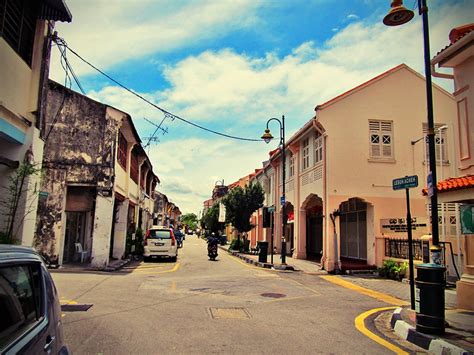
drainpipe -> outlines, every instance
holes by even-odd
[[[432,63],[431,66],[431,73],[433,77],[448,79],[454,79],[454,75],[450,74],[443,73],[437,72],[436,73],[435,63]]]

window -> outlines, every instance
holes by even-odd
[[[289,176],[290,178],[294,176],[295,160],[294,154],[290,153],[289,164]]]
[[[303,140],[302,159],[302,170],[309,168],[309,138],[307,138]]]
[[[36,323],[43,315],[41,304],[41,276],[39,267],[34,265],[23,265],[19,266],[14,266],[0,267],[0,344],[6,344],[17,336]]]
[[[322,135],[318,132],[318,133],[314,139],[314,164],[315,164],[322,161],[323,153],[323,139]]]
[[[138,184],[138,169],[139,171],[138,164],[138,159],[137,154],[133,151],[132,150],[131,159],[130,172],[130,176],[134,182]]]
[[[32,55],[33,51],[36,26],[36,20],[38,16],[41,2],[34,0],[0,0],[0,37],[3,37],[7,43],[11,46],[20,57],[26,61],[28,65],[31,65]]]
[[[447,127],[443,124],[435,124],[435,154],[437,163],[443,162],[445,164],[449,163],[447,147]],[[423,132],[425,135],[425,139],[426,149],[425,147],[426,155],[426,161],[429,162],[429,153],[428,136],[427,137],[428,130],[427,123],[423,123]]]
[[[393,122],[389,121],[373,120],[369,120],[370,142],[370,158],[377,159],[389,159],[393,158]]]
[[[118,143],[118,154],[117,158],[120,165],[126,170],[127,168],[127,142],[123,134],[119,132]]]

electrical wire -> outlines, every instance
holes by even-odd
[[[131,89],[122,84],[118,81],[85,59],[75,51],[69,47],[65,41],[56,36],[52,39],[59,45],[60,44],[66,48],[78,58],[82,61],[107,78],[119,86],[133,95],[157,109],[167,116],[173,119],[177,119],[183,122],[200,129],[217,135],[232,139],[240,140],[245,141],[262,142],[262,139],[245,138],[231,135],[220,132],[200,125],[176,115],[162,108],[157,105]]]

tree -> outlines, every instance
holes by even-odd
[[[244,235],[255,226],[251,224],[250,219],[251,215],[257,210],[263,206],[264,196],[264,192],[262,186],[258,183],[253,184],[251,183],[243,188],[237,187],[230,191],[223,201],[226,208],[226,219],[238,230],[239,234],[244,232]]]
[[[26,201],[26,196],[29,189],[29,177],[40,172],[40,169],[36,168],[35,165],[25,161],[26,162],[21,163],[15,172],[8,179],[8,185],[3,188],[2,199],[0,202],[0,211],[7,221],[0,232],[0,242],[11,244],[19,242],[16,238],[16,233],[27,216],[33,209],[33,204],[37,203],[37,199],[33,199],[30,201]]]
[[[181,216],[181,220],[183,224],[187,225],[190,229],[194,230],[197,228],[198,222],[197,215],[193,213],[188,213]]]
[[[206,214],[204,214],[201,220],[201,226],[207,230],[211,232],[213,232],[217,234],[220,228],[222,223],[218,222],[219,210],[219,204],[217,203],[207,210]]]

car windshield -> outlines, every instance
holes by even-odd
[[[171,234],[169,230],[150,230],[150,233],[149,238],[156,239],[171,239]]]

